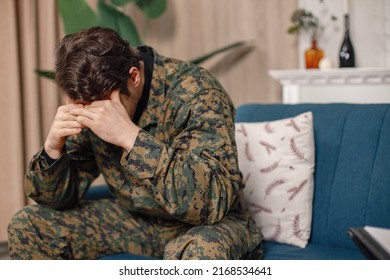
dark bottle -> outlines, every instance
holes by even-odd
[[[345,33],[343,42],[340,49],[339,56],[339,61],[340,67],[355,67],[355,57],[354,50],[349,34],[349,16],[345,14]]]

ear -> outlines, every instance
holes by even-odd
[[[140,83],[140,73],[139,69],[133,66],[129,70],[130,77],[129,82],[130,82],[132,86],[137,87]]]

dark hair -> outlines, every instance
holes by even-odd
[[[86,102],[90,102],[107,99],[110,93],[114,90],[119,89],[122,94],[129,94],[127,84],[129,77],[129,69],[133,66],[139,68],[139,53],[136,49],[132,49],[129,43],[121,38],[115,31],[107,28],[97,27],[93,27],[83,31],[65,36],[57,46],[55,52],[55,61],[56,81],[59,86],[68,96],[71,100],[80,100]]]

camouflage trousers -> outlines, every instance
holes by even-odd
[[[155,217],[142,215],[138,213],[130,212],[114,200],[105,199],[96,201],[83,201],[79,207],[73,209],[59,211],[36,205],[27,206],[18,212],[11,221],[8,228],[10,258],[15,259],[96,259],[105,255],[120,253],[128,253],[156,258],[173,259],[257,259],[262,258],[261,235],[247,212],[229,214],[217,224],[205,226],[193,226],[177,221],[169,221]]]

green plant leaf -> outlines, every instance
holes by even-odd
[[[97,22],[96,15],[94,12],[86,2],[85,0],[57,0],[58,7],[62,20],[64,26],[64,30],[65,34],[73,33],[92,26],[95,26]]]
[[[117,6],[121,6],[120,7],[124,6],[129,3],[134,1],[136,0],[111,0],[111,3]]]
[[[161,16],[164,12],[166,10],[167,2],[166,0],[136,0],[136,4],[142,11],[145,15],[147,17],[152,19]]]
[[[242,46],[243,46],[248,42],[244,41],[240,41],[233,43],[221,48],[215,50],[211,52],[196,58],[189,61],[195,64],[199,64],[207,60],[216,55],[226,51],[232,49]]]
[[[116,9],[111,5],[105,3],[101,0],[98,3],[98,25],[112,29],[119,33],[120,36],[125,40],[129,41],[132,46],[141,45],[143,44],[139,36],[135,25],[131,18]]]
[[[298,32],[300,30],[301,26],[302,25],[299,24],[292,26],[288,28],[287,32],[290,34],[292,34]]]
[[[296,22],[297,22],[303,17],[306,15],[306,11],[303,9],[298,9],[294,11],[291,17],[291,21],[295,23]]]
[[[50,71],[37,69],[35,71],[39,76],[54,80],[55,78],[55,73],[54,71]]]

